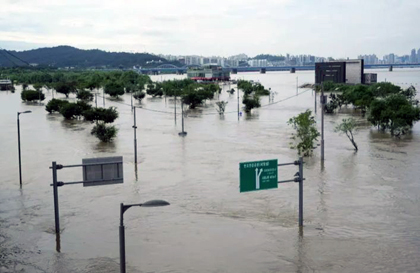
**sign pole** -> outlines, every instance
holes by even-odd
[[[120,205],[120,218],[119,235],[119,239],[120,259],[120,271],[121,273],[125,273],[126,271],[126,266],[125,247],[125,229],[123,220],[124,206],[122,202]]]
[[[56,234],[59,234],[60,232],[59,213],[58,196],[58,190],[57,171],[57,166],[55,161],[53,161],[52,164],[53,185],[54,202],[55,222],[55,230]]]
[[[303,227],[303,157],[300,157],[299,160],[299,227]]]

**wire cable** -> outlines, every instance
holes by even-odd
[[[2,50],[8,54],[19,60],[29,66],[31,65],[27,62],[18,57],[5,49],[0,47],[0,50]],[[15,61],[14,63],[16,64]]]

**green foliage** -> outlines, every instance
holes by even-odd
[[[110,142],[116,137],[118,130],[114,127],[116,126],[107,126],[106,124],[102,123],[97,123],[93,128],[91,132],[92,135],[94,135],[103,142]]]
[[[84,101],[92,101],[94,96],[91,92],[84,90],[78,90],[76,98]]]
[[[387,82],[383,82],[381,83],[377,83],[370,86],[369,87],[369,88],[372,93],[374,97],[385,97],[389,95],[396,94],[400,93],[402,90],[400,86],[393,85],[392,83]]]
[[[412,101],[408,100],[404,95],[400,94],[394,94],[382,99],[377,99],[372,102],[370,106],[370,110],[369,114],[368,119],[372,124],[379,127],[383,130],[390,130],[392,136],[398,136],[407,133],[414,123],[420,120],[420,110],[417,106],[413,106]]]
[[[100,88],[102,84],[103,78],[100,73],[93,73],[89,75],[87,75],[84,77],[83,77],[85,80],[85,85],[84,87],[92,91],[92,90]]]
[[[251,110],[255,108],[259,108],[261,106],[260,102],[260,98],[259,96],[254,94],[255,95],[246,95],[243,97],[243,101],[242,101],[245,106],[245,112],[247,113],[251,112]]]
[[[35,83],[34,85],[33,83],[33,88],[37,91],[41,91],[42,87],[43,87],[43,85],[39,83]]]
[[[141,102],[143,98],[145,98],[146,95],[145,92],[141,91],[139,91],[133,94],[133,96],[134,98],[140,102]]]
[[[202,104],[205,100],[210,99],[212,99],[214,96],[215,89],[211,88],[210,85],[209,85],[192,84],[184,88],[182,91],[181,99],[183,103],[189,105],[190,110],[191,109],[195,109],[198,105]]]
[[[115,121],[118,117],[118,113],[115,107],[111,107],[107,109],[105,108],[91,108],[82,112],[83,117],[88,121],[101,121],[104,123],[111,123]]]
[[[270,91],[264,88],[264,86],[259,83],[256,83],[243,80],[239,80],[237,85],[239,90],[240,89],[244,92],[243,101],[242,101],[245,106],[245,112],[249,113],[254,108],[258,108],[261,106],[260,101],[260,96],[270,95]]]
[[[119,82],[115,81],[110,81],[112,82],[107,83],[104,88],[104,92],[112,97],[117,97],[124,94],[124,89],[123,85]]]
[[[147,89],[146,90],[147,94],[152,96],[154,97],[158,96],[160,97],[164,95],[163,88],[163,87],[161,83],[151,83],[147,85]]]
[[[237,84],[238,89],[241,89],[244,93],[245,97],[247,95],[250,95],[253,91],[253,86],[251,82],[243,80],[239,80]]]
[[[47,104],[45,108],[47,112],[51,113],[54,112],[59,112],[62,106],[70,102],[68,102],[68,101],[56,99],[51,99]]]
[[[76,103],[69,103],[71,102],[62,105],[59,110],[60,114],[62,114],[65,119],[75,119],[81,117],[84,111],[91,109],[90,105],[83,101],[79,101]]]
[[[165,81],[162,83],[162,87],[165,95],[171,97],[178,96],[182,95],[182,90],[184,90],[187,86],[191,85],[196,84],[195,81],[194,81],[190,79],[184,79],[182,80],[173,80]]]
[[[356,151],[358,151],[358,147],[355,141],[354,140],[354,136],[353,136],[355,132],[357,124],[355,119],[351,118],[347,119],[343,119],[341,123],[335,127],[335,132],[341,133],[345,133],[346,135],[353,145]]]
[[[299,155],[308,156],[312,155],[314,147],[314,143],[320,135],[316,127],[316,122],[310,110],[306,110],[305,112],[299,114],[299,115],[289,119],[288,124],[292,126],[296,131],[291,138],[296,142],[292,144],[292,148],[297,148]]]
[[[93,67],[102,68],[104,67],[117,68],[121,66],[130,68],[136,65],[144,67],[149,66],[156,66],[163,63],[171,63],[177,66],[183,66],[177,61],[169,61],[163,58],[147,53],[108,52],[96,49],[92,50],[84,50],[68,46],[56,46],[58,47],[42,48],[26,51],[11,51],[12,54],[24,60],[29,60],[42,66],[67,67],[73,67],[88,68]],[[4,54],[0,54],[0,63],[5,66],[14,66],[15,64],[8,59]]]
[[[55,88],[56,92],[64,94],[66,97],[67,99],[70,93],[75,91],[74,86],[73,88],[72,84],[67,83],[63,82],[57,82],[54,86],[54,90]]]
[[[38,100],[42,101],[45,99],[45,95],[40,91],[30,90],[26,90],[21,92],[21,99],[24,101],[34,101]]]

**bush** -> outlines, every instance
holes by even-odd
[[[139,91],[135,93],[134,92],[133,96],[137,101],[138,99],[140,103],[144,97],[145,98],[146,95],[145,92],[141,91]]]
[[[110,82],[105,85],[104,90],[105,93],[108,94],[112,97],[117,97],[121,95],[124,95],[124,89],[123,85],[118,82]]]
[[[33,101],[38,100],[42,101],[45,99],[45,95],[40,91],[30,90],[26,90],[21,92],[21,99],[24,101]]]
[[[382,130],[390,129],[391,135],[396,136],[407,133],[414,123],[420,120],[420,110],[417,106],[413,106],[411,101],[407,99],[407,97],[401,94],[394,94],[389,96],[384,99],[377,99],[373,100],[370,106],[368,120],[375,126],[381,127]]]
[[[111,107],[107,109],[103,108],[93,108],[83,111],[82,115],[84,116],[85,120],[90,121],[101,121],[105,123],[111,123],[115,121],[118,117],[118,113],[115,107]]]
[[[68,101],[56,99],[51,99],[47,104],[45,108],[47,112],[51,113],[55,111],[55,112],[59,112],[61,107],[66,104],[69,103]]]
[[[94,96],[91,92],[84,90],[79,90],[77,93],[77,94],[76,98],[84,101],[93,101],[93,96]]]
[[[243,103],[245,106],[245,112],[250,113],[253,108],[257,108],[261,106],[260,101],[259,95],[258,97],[257,95],[249,96],[245,95],[243,99]]]
[[[88,104],[82,101],[80,101],[76,103],[71,103],[63,104],[59,111],[66,119],[73,119],[78,118],[83,115],[82,114],[83,112],[88,110],[92,107]]]
[[[163,91],[163,87],[162,84],[158,83],[153,83],[155,84],[148,84],[147,87],[146,91],[148,95],[150,95],[154,97],[158,96],[160,97],[164,95]]]
[[[75,91],[72,84],[61,82],[57,82],[54,87],[54,88],[56,91],[56,92],[64,94],[66,97],[67,99],[70,93]]]
[[[94,126],[91,132],[91,134],[96,136],[99,139],[104,142],[109,142],[113,140],[116,136],[118,131],[115,127],[116,126],[108,126],[102,123],[99,123]]]

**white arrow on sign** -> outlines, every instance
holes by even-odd
[[[256,168],[255,171],[256,185],[256,189],[260,189],[260,176],[263,170],[262,167],[258,172],[258,168]]]

